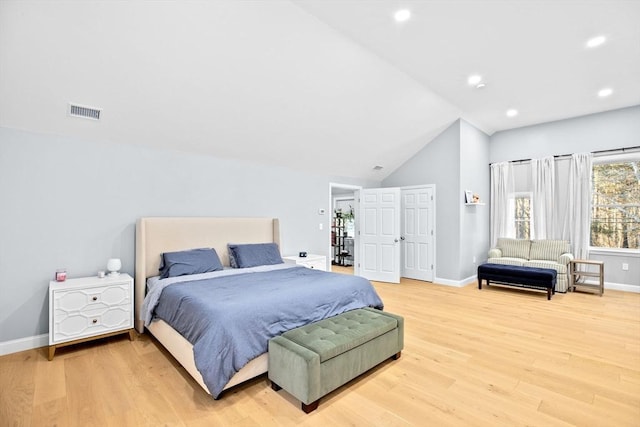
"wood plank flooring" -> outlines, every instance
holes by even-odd
[[[640,295],[606,290],[603,297],[585,293],[557,294],[548,302],[545,293],[491,286],[478,291],[476,284],[457,288],[404,279],[400,285],[374,283],[388,310],[406,317],[405,348],[399,361],[388,361],[322,399],[318,410],[306,416],[297,401],[284,391],[273,392],[264,376],[226,392],[219,401],[211,399],[162,347],[146,334],[131,343],[125,335],[59,349],[54,360],[48,362],[45,348],[0,357],[0,426],[399,426],[640,426]]]

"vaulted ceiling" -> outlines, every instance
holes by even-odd
[[[0,126],[65,135],[96,141],[144,145],[292,167],[335,176],[383,179],[460,116],[489,134],[502,130],[640,104],[640,1],[511,0],[507,1],[296,0],[143,2],[0,0]],[[102,109],[100,121],[73,118],[66,113],[71,102]],[[395,22],[394,13],[401,8],[411,12],[410,20]],[[586,42],[595,36],[606,36],[603,45],[588,49]],[[482,89],[468,83],[470,75],[481,75]],[[613,89],[608,97],[596,95],[603,88]],[[508,108],[519,111],[515,117],[506,117]]]

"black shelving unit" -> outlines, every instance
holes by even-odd
[[[345,218],[340,213],[336,213],[333,219],[331,234],[333,254],[332,263],[334,265],[340,265],[342,266],[351,265],[350,260],[351,255],[345,246],[345,239],[347,235],[345,222]]]

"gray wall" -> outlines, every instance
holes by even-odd
[[[474,275],[478,264],[485,260],[489,244],[489,214],[488,205],[480,206],[465,206],[464,191],[469,190],[479,195],[484,203],[489,199],[489,169],[488,164],[489,136],[463,120],[458,120],[382,182],[385,187],[430,184],[436,184],[436,278],[442,281],[460,282]]]
[[[552,155],[558,155],[588,152],[640,145],[640,105],[617,110],[515,129],[497,132],[491,136],[489,158],[491,163],[523,159],[541,158]]]
[[[0,128],[0,193],[2,197],[0,218],[0,342],[48,333],[48,284],[57,268],[67,268],[69,277],[93,275],[100,269],[105,269],[108,257],[122,258],[124,272],[134,273],[134,234],[136,218],[143,216],[223,216],[278,217],[281,221],[281,250],[284,255],[297,253],[301,250],[328,255],[330,215],[319,216],[318,209],[323,208],[330,212],[329,182],[341,182],[371,187],[379,186],[380,182],[359,182],[352,179],[314,175],[287,169],[174,151],[156,150],[137,146],[102,143]],[[322,221],[325,230],[318,230]]]
[[[457,280],[461,278],[461,274],[459,266],[460,250],[460,218],[462,205],[460,187],[460,120],[457,120],[415,155],[382,181],[383,187],[397,187],[424,184],[436,184],[436,277],[449,280]]]
[[[472,263],[474,255],[478,264],[484,261],[489,244],[490,189],[488,164],[494,162],[544,157],[552,155],[615,149],[640,145],[640,106],[636,106],[607,112],[500,132],[489,137],[463,120],[457,121],[382,182],[385,187],[424,184],[436,184],[437,190],[437,259],[436,276],[441,279],[458,281],[474,275],[476,264]],[[594,251],[590,258],[605,261],[605,280],[609,285],[640,286],[640,254],[637,250],[626,254]],[[478,194],[487,205],[467,207],[463,205],[463,192],[467,188]],[[523,166],[516,169],[528,176],[528,167]],[[567,161],[559,161],[558,167],[564,170],[567,166]],[[622,270],[622,264],[629,264],[629,271]]]
[[[489,156],[491,162],[536,158],[542,158],[547,156],[615,149],[640,145],[640,106],[632,107],[537,125],[499,132],[491,136]],[[590,259],[605,261],[605,282],[615,285],[640,286],[640,251],[635,250],[623,254],[614,252],[596,251],[591,253]],[[629,264],[629,271],[622,271],[622,263]],[[567,162],[559,162],[559,168],[567,168]]]
[[[318,207],[330,211],[329,181],[366,187],[435,184],[437,191],[437,277],[455,281],[469,277],[475,268],[470,259],[475,255],[479,263],[485,258],[489,237],[488,206],[464,207],[462,192],[471,189],[489,202],[488,162],[634,146],[640,144],[640,110],[639,106],[599,114],[500,132],[491,137],[486,152],[487,136],[463,121],[457,121],[382,182],[362,182],[349,178],[320,176],[287,169],[199,155],[60,137],[4,128],[0,128],[0,194],[2,198],[0,213],[0,342],[46,334],[48,330],[47,285],[57,268],[67,267],[70,277],[90,275],[104,268],[108,257],[121,257],[124,272],[134,273],[134,223],[139,216],[272,216],[281,218],[282,253],[292,254],[302,250],[327,255],[330,215],[318,216]],[[610,283],[640,286],[640,255],[594,254],[591,258],[605,261],[605,280]],[[622,263],[629,263],[629,271],[622,271]],[[324,231],[319,230],[318,223],[324,223]]]
[[[490,243],[490,235],[489,231],[490,223],[489,210],[490,190],[489,149],[489,136],[463,120],[460,120],[460,186],[458,193],[461,207],[459,246],[460,250],[459,263],[459,279],[464,279],[473,276],[477,273],[477,265],[487,260],[487,253]],[[463,193],[467,189],[480,196],[481,203],[486,205],[472,206],[465,206]]]

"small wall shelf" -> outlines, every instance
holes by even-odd
[[[465,203],[466,206],[483,206],[487,204],[484,203]]]
[[[463,200],[465,205],[484,205],[485,203],[480,202],[480,197],[478,194],[474,194],[472,190],[464,190],[464,196]]]

